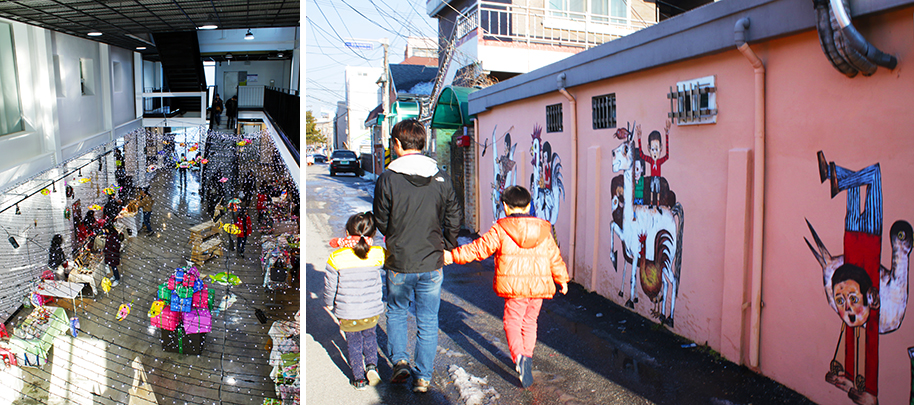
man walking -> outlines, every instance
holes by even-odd
[[[391,383],[404,383],[414,371],[413,391],[423,393],[428,391],[431,381],[438,340],[438,314],[443,273],[443,251],[455,248],[462,215],[450,177],[438,168],[436,161],[422,154],[426,141],[425,127],[416,120],[410,119],[396,124],[391,133],[392,149],[398,156],[378,178],[374,195],[373,208],[378,230],[385,236],[388,255],[386,262],[388,295],[387,310],[388,357],[395,363]],[[408,331],[407,326],[408,309],[413,301],[417,320],[417,332],[415,350],[415,370],[411,369],[407,352]]]
[[[231,129],[234,134],[235,131],[236,121],[238,110],[238,100],[237,95],[233,95],[230,99],[225,102],[225,107],[227,118],[227,129]]]

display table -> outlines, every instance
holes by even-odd
[[[92,290],[93,296],[98,296],[98,287],[106,275],[107,271],[107,267],[102,260],[90,262],[89,267],[78,267],[70,272],[68,276],[68,281],[71,283],[84,283],[89,284]]]
[[[46,363],[50,350],[56,337],[66,333],[69,329],[69,325],[66,312],[63,308],[55,307],[36,307],[22,323],[16,327],[10,341],[10,346],[20,366],[39,366]]]
[[[79,283],[51,280],[42,280],[38,285],[36,291],[39,294],[45,296],[50,296],[72,300],[74,313],[76,310],[76,297],[81,295],[83,284]]]
[[[272,324],[268,334],[272,340],[272,350],[270,356],[269,363],[273,368],[270,375],[276,385],[276,394],[281,400],[283,404],[289,403],[296,404],[300,403],[300,392],[301,388],[299,371],[300,361],[300,348],[298,344],[300,337],[300,310],[296,315],[294,321],[277,321]]]

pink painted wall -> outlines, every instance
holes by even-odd
[[[478,115],[480,143],[500,138],[511,125],[512,142],[516,142],[517,184],[530,188],[531,159],[530,152],[532,127],[546,125],[545,105],[563,103],[564,132],[542,134],[562,159],[565,193],[555,227],[566,263],[574,253],[575,269],[570,269],[576,282],[623,306],[629,298],[629,265],[623,280],[621,253],[617,270],[610,261],[610,238],[615,238],[615,250],[622,247],[610,229],[612,202],[609,186],[612,177],[612,150],[622,142],[612,136],[617,128],[592,130],[591,97],[611,93],[616,95],[618,129],[630,122],[642,125],[645,150],[650,130],[662,131],[670,105],[666,95],[676,82],[716,75],[718,115],[716,124],[689,126],[673,125],[670,134],[670,158],[661,168],[684,211],[681,275],[672,331],[716,350],[734,362],[748,364],[749,309],[744,310],[741,303],[749,301],[751,249],[754,111],[753,68],[735,48],[729,51],[568,89],[578,102],[578,175],[576,180],[572,158],[571,105],[559,92],[499,106]],[[767,142],[761,330],[759,371],[820,403],[852,404],[846,393],[825,381],[842,323],[825,299],[822,269],[803,240],[812,238],[806,224],[808,219],[833,255],[842,254],[846,191],[831,199],[828,183],[820,184],[816,155],[819,150],[838,165],[855,171],[879,162],[882,172],[883,200],[882,265],[892,266],[889,230],[895,220],[914,222],[914,189],[911,185],[914,116],[910,107],[914,83],[909,67],[914,41],[910,8],[854,21],[860,31],[872,44],[898,57],[899,65],[893,72],[881,67],[874,76],[849,79],[837,72],[822,53],[814,30],[751,46],[767,66]],[[911,390],[911,363],[906,349],[914,345],[914,321],[908,320],[897,331],[879,336],[879,402],[888,404],[908,403]],[[492,155],[480,156],[478,147],[481,233],[493,224],[491,205],[493,166]],[[651,304],[638,286],[635,311],[652,321]],[[570,213],[577,198],[576,229]],[[569,241],[575,228],[575,247]]]

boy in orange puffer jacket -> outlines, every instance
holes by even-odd
[[[532,356],[536,340],[537,320],[543,299],[551,299],[556,292],[555,283],[560,285],[562,294],[567,293],[567,284],[570,279],[566,267],[551,233],[551,225],[548,221],[529,215],[531,196],[528,190],[519,186],[510,186],[501,195],[507,217],[501,219],[483,236],[471,243],[445,252],[445,263],[463,264],[476,260],[482,260],[495,253],[495,269],[494,288],[498,296],[505,298],[503,322],[511,357],[515,363],[523,387],[528,387],[533,383],[532,372]]]

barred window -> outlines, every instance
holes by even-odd
[[[562,105],[560,102],[559,104],[549,105],[546,106],[546,132],[563,132],[563,120]]]
[[[716,117],[718,113],[716,98],[715,76],[701,78],[677,83],[676,88],[670,87],[670,92],[667,96],[671,103],[668,117],[674,120],[679,125],[712,124],[716,123]]]
[[[615,93],[592,97],[592,115],[593,129],[597,129],[616,128],[616,104]]]

